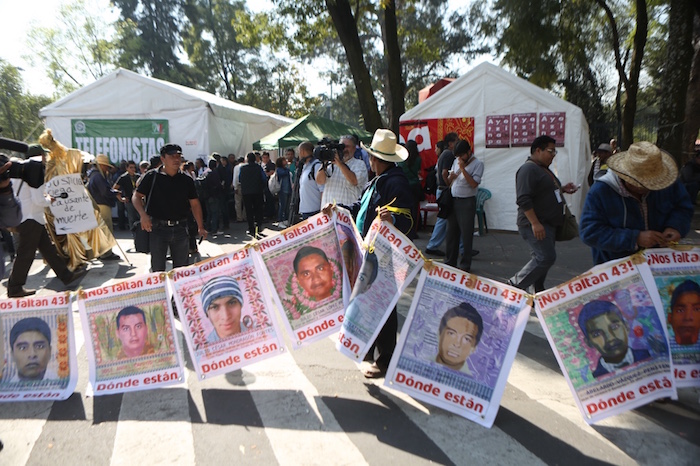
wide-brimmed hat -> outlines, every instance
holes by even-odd
[[[607,161],[608,167],[616,173],[620,178],[634,186],[645,188],[654,191],[663,189],[674,183],[678,175],[678,168],[673,158],[650,142],[643,141],[630,145],[629,150],[612,155]]]
[[[391,130],[385,129],[378,129],[375,133],[371,144],[369,147],[361,143],[362,148],[375,157],[388,162],[398,162],[405,161],[408,157],[408,152],[406,148],[398,144],[396,136]]]
[[[103,154],[100,154],[95,157],[95,162],[98,164],[102,165],[113,166],[111,162],[110,161],[109,157]]]

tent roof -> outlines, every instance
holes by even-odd
[[[119,68],[110,74],[76,91],[41,109],[40,117],[57,116],[68,116],[85,117],[109,113],[124,114],[149,113],[153,114],[163,112],[194,108],[208,107],[215,116],[250,123],[263,123],[270,120],[286,123],[293,121],[286,117],[234,102],[209,93],[136,73],[125,69]],[[104,108],[106,96],[115,103],[113,108]],[[100,105],[89,106],[85,101],[95,99]],[[134,96],[134,85],[138,86],[140,95]],[[109,88],[109,93],[105,95],[106,88]],[[171,98],[164,98],[167,94]]]
[[[302,142],[309,141],[315,143],[320,140],[325,136],[337,139],[346,134],[354,134],[358,136],[361,141],[368,143],[372,140],[372,134],[364,130],[325,118],[309,114],[297,120],[286,126],[280,128],[269,134],[253,144],[254,149],[259,150],[270,150],[296,146]]]
[[[474,116],[475,108],[466,108],[463,99],[454,97],[467,93],[469,88],[496,87],[496,83],[517,89],[518,93],[510,93],[506,96],[489,96],[488,108],[490,114],[498,114],[501,109],[505,113],[509,113],[520,104],[531,100],[535,100],[548,107],[564,110],[568,112],[581,112],[580,108],[521,78],[489,62],[483,62],[438,92],[409,110],[400,117],[401,121],[421,119],[470,116]],[[524,111],[531,109],[531,105],[527,102],[524,107]]]
[[[455,78],[442,78],[434,83],[429,85],[425,87],[419,91],[419,103],[425,100],[454,81],[455,81]]]

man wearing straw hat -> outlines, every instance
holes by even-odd
[[[371,224],[378,215],[382,221],[390,222],[406,236],[410,230],[414,221],[410,213],[414,202],[408,181],[401,168],[395,164],[408,158],[408,150],[397,143],[396,135],[388,129],[378,129],[375,133],[370,147],[362,145],[369,155],[371,169],[376,175],[364,189],[359,200],[349,207],[356,221],[357,226],[363,237],[367,235]],[[391,313],[365,358],[369,364],[362,369],[363,375],[368,378],[381,377],[386,371],[395,348],[398,323],[396,307]],[[325,205],[324,212],[329,213],[329,205]]]
[[[591,247],[595,265],[627,256],[643,248],[664,247],[682,238],[689,232],[693,209],[688,193],[678,179],[678,169],[672,157],[650,142],[638,142],[631,145],[627,151],[617,153],[607,160],[609,171],[594,183],[586,198],[580,224],[580,235],[583,242]]]
[[[108,174],[113,167],[108,156],[103,154],[100,154],[95,157],[96,166],[87,172],[88,180],[87,189],[98,206],[100,213],[110,232],[114,234],[112,218],[112,208],[116,206],[117,198],[115,193],[112,189],[112,183],[107,180]],[[119,260],[121,257],[110,250],[98,258],[103,261],[108,260]]]

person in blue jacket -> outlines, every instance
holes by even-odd
[[[672,157],[650,142],[638,142],[631,145],[627,151],[615,154],[608,159],[608,172],[594,183],[586,198],[580,222],[580,236],[582,241],[591,247],[594,263],[599,264],[630,255],[643,248],[664,247],[679,240],[688,234],[693,213],[693,205],[685,188],[678,179],[678,168]]]
[[[408,154],[407,149],[397,143],[396,135],[388,129],[377,129],[370,146],[361,145],[368,152],[371,169],[376,175],[365,187],[359,200],[349,207],[357,226],[363,237],[367,235],[371,224],[378,215],[381,220],[391,223],[406,236],[410,232],[413,222],[411,211],[414,201],[408,180],[403,171],[396,163],[407,160]],[[395,348],[398,325],[397,309],[394,308],[369,351],[365,359],[367,363],[362,370],[364,376],[368,378],[380,377],[385,374]],[[325,213],[330,212],[330,204],[322,208]],[[387,209],[388,205],[401,211]]]

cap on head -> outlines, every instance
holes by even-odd
[[[32,156],[38,156],[43,155],[50,152],[49,150],[44,148],[39,144],[32,144],[28,146],[28,149],[25,155],[28,158]]]
[[[167,154],[170,155],[178,154],[182,154],[182,150],[181,146],[172,143],[168,143],[163,146],[160,150],[160,155],[163,156]]]
[[[231,296],[235,298],[243,305],[244,302],[242,293],[239,285],[237,281],[231,277],[225,276],[219,276],[207,282],[202,289],[201,296],[203,309],[206,315],[208,315],[208,308],[213,301],[219,298],[227,296]]]

